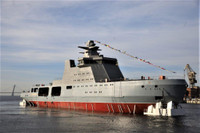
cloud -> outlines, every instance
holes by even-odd
[[[131,54],[150,61],[155,64],[174,70],[177,70],[179,75],[182,73],[182,68],[189,63],[198,72],[199,65],[198,26],[198,2],[194,1],[164,1],[156,1],[102,1],[55,1],[37,1],[33,2],[27,1],[1,1],[1,49],[2,70],[4,73],[11,74],[7,70],[19,71],[14,74],[19,75],[21,69],[28,69],[28,65],[38,66],[35,71],[41,70],[41,64],[46,64],[47,71],[53,71],[61,73],[64,69],[48,69],[48,65],[53,63],[62,64],[66,58],[71,59],[76,59],[81,56],[77,53],[83,50],[77,49],[77,46],[82,45],[88,40],[93,39],[109,44],[114,47],[126,51]],[[100,52],[106,56],[118,58],[122,71],[129,76],[132,71],[144,72],[148,73],[160,71],[141,62],[139,62],[102,46],[99,47],[104,51]],[[19,67],[17,64],[21,64]],[[14,69],[12,66],[16,66]],[[129,69],[131,66],[133,69]],[[25,75],[25,71],[22,75]],[[41,74],[45,74],[43,71]]]

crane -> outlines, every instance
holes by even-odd
[[[189,64],[188,63],[185,67],[184,72],[185,74],[185,70],[186,71],[189,82],[189,83],[192,87],[193,89],[194,84],[197,83],[196,76],[196,72],[191,68]]]

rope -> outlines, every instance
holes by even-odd
[[[173,73],[177,73],[176,72],[169,70],[166,69],[160,66],[154,64],[150,62],[140,58],[132,55],[128,53],[125,51],[120,50],[110,46],[110,45],[105,44],[95,40],[94,42],[98,43],[104,46],[116,51],[127,56],[131,57],[132,58],[140,61],[153,66],[160,69]]]

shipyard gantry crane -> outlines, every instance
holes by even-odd
[[[193,88],[195,83],[197,83],[196,76],[196,72],[191,68],[189,64],[188,64],[185,66],[184,73],[186,72],[187,74],[187,78],[188,76],[189,83],[192,87]]]

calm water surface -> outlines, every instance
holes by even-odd
[[[32,107],[26,107],[24,108],[19,106],[19,101],[22,100],[18,97],[4,96],[0,96],[0,133],[9,133],[13,132],[24,133],[45,133],[68,132],[94,132],[101,133],[99,132],[112,133],[136,132],[143,133],[163,133],[167,132],[186,133],[200,133],[200,105],[188,104],[182,104],[182,106],[185,110],[186,113],[185,116],[177,117],[151,117],[139,115],[129,115],[106,113],[95,113],[82,111],[78,111],[59,109],[52,109]]]

